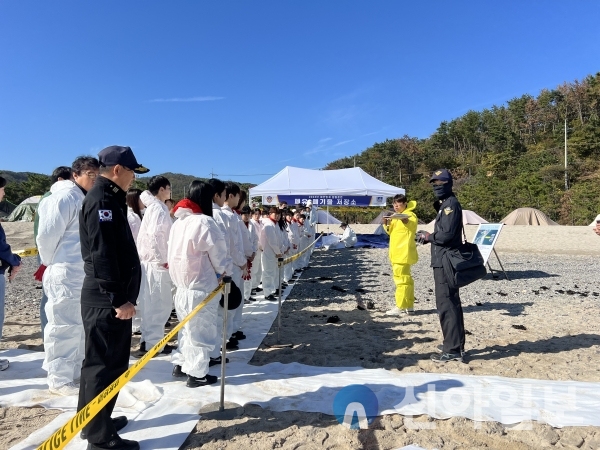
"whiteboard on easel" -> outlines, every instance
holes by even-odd
[[[484,265],[487,264],[489,258],[493,250],[503,225],[504,224],[497,224],[487,223],[485,224],[481,224],[480,223],[472,243],[477,245],[484,260]]]

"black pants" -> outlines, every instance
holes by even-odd
[[[132,320],[123,320],[115,318],[116,314],[114,309],[90,307],[82,304],[81,311],[85,335],[85,358],[82,365],[78,409],[80,410],[128,369],[130,352],[132,327]],[[88,442],[95,444],[106,443],[118,436],[112,422],[111,417],[117,398],[116,394],[107,404],[90,422],[85,428]]]
[[[433,268],[434,274],[436,304],[444,340],[443,343],[443,351],[446,353],[452,353],[456,354],[461,352],[465,345],[465,337],[463,312],[458,289],[451,289],[448,284],[446,278],[443,268]]]

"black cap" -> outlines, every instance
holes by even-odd
[[[441,169],[434,171],[429,181],[430,183],[436,180],[451,182],[452,182],[452,177],[450,173],[447,169]]]
[[[120,165],[125,167],[133,171],[137,174],[141,174],[149,172],[149,169],[138,163],[130,147],[114,146],[109,146],[99,152],[98,157],[100,164],[105,167],[109,166]]]
[[[346,227],[349,225],[345,222],[342,222],[340,225],[341,228]]]

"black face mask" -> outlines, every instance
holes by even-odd
[[[433,185],[433,188],[435,196],[439,199],[444,199],[450,196],[452,192],[452,184],[450,183],[445,183],[447,184],[439,185]]]

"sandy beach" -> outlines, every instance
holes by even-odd
[[[309,269],[303,275],[282,307],[283,341],[293,344],[293,348],[272,348],[276,338],[274,326],[250,363],[259,366],[274,362],[297,362],[311,366],[380,368],[399,373],[451,373],[467,375],[490,375],[519,378],[600,382],[600,325],[597,319],[600,312],[600,287],[598,283],[600,240],[589,227],[535,227],[513,226],[503,228],[496,248],[510,281],[501,274],[495,279],[491,275],[461,290],[467,333],[467,363],[435,364],[428,359],[442,339],[435,304],[428,246],[418,247],[420,260],[413,268],[416,302],[414,316],[390,317],[384,313],[393,306],[394,290],[386,249],[316,250]],[[393,449],[412,444],[428,449],[499,448],[506,449],[573,448],[600,449],[600,427],[567,427],[560,429],[539,423],[505,426],[496,422],[484,422],[478,429],[474,422],[463,418],[439,420],[423,415],[416,420],[435,425],[435,429],[414,429],[406,426],[404,417],[397,414],[381,416],[366,430],[349,430],[340,425],[333,416],[295,411],[275,412],[247,403],[236,419],[229,421],[201,419],[181,448],[194,449]],[[5,327],[0,349],[17,348],[42,351],[39,317],[40,289],[31,276],[37,267],[36,257],[24,259],[24,269],[16,280],[7,286]],[[60,412],[38,408],[0,408],[0,449],[8,448],[53,419]],[[15,250],[32,245],[30,224],[3,224],[9,242]],[[373,232],[375,225],[350,225],[358,232]],[[357,310],[357,299],[373,303],[373,309]],[[470,239],[478,227],[466,226],[466,233]],[[326,323],[333,314],[341,320],[336,323]],[[500,269],[498,262],[491,258],[493,269]]]

